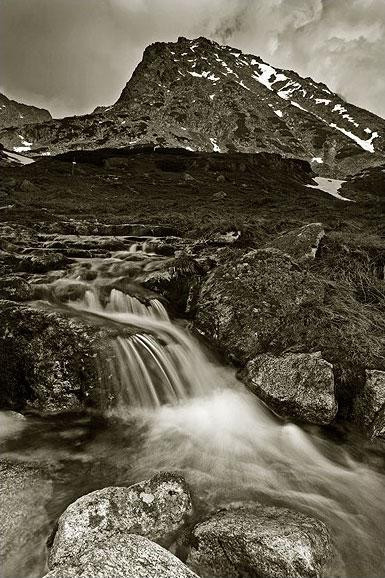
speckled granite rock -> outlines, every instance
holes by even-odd
[[[118,534],[140,534],[164,545],[170,544],[177,530],[182,528],[192,508],[189,490],[183,478],[177,474],[167,472],[156,475],[149,480],[127,487],[108,487],[85,495],[69,506],[60,518],[58,528],[50,555],[50,568],[60,564],[70,564],[78,558],[84,549],[92,546],[94,540],[103,540],[107,543]]]
[[[328,566],[332,556],[332,545],[328,530],[322,522],[301,513],[284,508],[254,504],[232,505],[218,512],[205,521],[195,526],[191,539],[193,546],[186,563],[203,578],[313,578],[327,576]]]
[[[142,536],[131,534],[116,534],[107,541],[99,538],[87,545],[80,553],[78,558],[68,565],[58,566],[46,574],[45,578],[195,578],[199,578],[175,556],[157,544]]]
[[[272,408],[275,412],[284,417],[293,417],[309,423],[322,424],[330,423],[334,419],[338,408],[335,396],[333,366],[321,357],[321,352],[313,353],[288,354],[277,357],[269,355],[259,355],[249,362],[241,375],[247,386]]]

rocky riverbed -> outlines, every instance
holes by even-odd
[[[1,513],[4,524],[3,573],[5,577],[174,576],[267,576],[357,576],[370,567],[371,576],[382,576],[383,505],[383,442],[385,422],[385,320],[379,300],[365,303],[358,292],[366,270],[366,292],[380,284],[385,255],[380,247],[359,250],[319,223],[309,223],[257,243],[237,228],[190,238],[171,226],[99,223],[72,220],[27,227],[6,223],[1,226],[0,277],[0,355],[2,375],[0,398],[2,412]]]

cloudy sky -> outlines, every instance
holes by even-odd
[[[322,81],[349,101],[385,117],[385,0],[0,0],[0,91],[12,98],[49,109],[54,116],[85,113],[102,104],[110,104],[116,100],[139,60],[146,45],[155,41],[175,41],[178,36],[194,37],[205,36],[260,56],[270,64],[295,70],[303,76],[309,76],[318,81]]]

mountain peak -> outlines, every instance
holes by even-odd
[[[176,42],[155,42],[146,48],[142,58],[116,103],[108,107],[98,107],[93,115],[52,122],[53,137],[41,138],[41,131],[23,133],[23,139],[32,143],[31,152],[57,152],[74,148],[95,148],[103,146],[128,146],[150,144],[166,147],[181,147],[191,150],[221,152],[231,151],[250,152],[266,151],[308,160],[316,171],[325,176],[337,176],[356,172],[365,166],[383,163],[385,155],[385,121],[373,114],[348,103],[322,83],[318,83],[309,77],[303,78],[295,72],[271,66],[259,57],[202,37],[191,39],[180,36]],[[0,135],[7,146],[17,144],[17,135],[9,133]]]

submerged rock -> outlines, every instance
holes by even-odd
[[[192,548],[186,563],[203,578],[261,578],[314,578],[328,575],[328,569],[332,556],[332,546],[329,532],[324,523],[309,516],[285,508],[255,504],[251,505],[231,505],[227,508],[218,512],[205,521],[195,526],[192,536]]]
[[[366,370],[366,381],[363,388],[355,400],[353,408],[353,418],[367,433],[372,438],[385,438],[385,372],[377,370]]]
[[[70,563],[60,564],[45,575],[45,578],[183,578],[199,578],[193,572],[171,553],[159,545],[142,536],[133,534],[121,534],[117,533],[106,541],[104,538],[97,538],[82,548],[77,559],[71,559]]]
[[[45,558],[45,545],[49,528],[49,521],[45,506],[52,496],[52,483],[48,478],[45,472],[32,463],[20,462],[0,461],[0,502],[1,536],[0,561],[1,574],[2,578],[14,578],[18,576],[25,576],[40,575],[44,568]]]
[[[18,303],[2,300],[0,304],[0,369],[2,381],[0,392],[0,408],[20,410],[27,408],[32,408],[47,413],[71,410],[78,410],[91,405],[99,405],[102,401],[102,395],[97,360],[105,354],[108,342],[117,335],[113,329],[83,323],[80,318],[72,318],[65,314],[49,309],[38,309]],[[135,331],[127,328],[123,331],[128,334]]]
[[[321,357],[321,352],[313,353],[288,354],[277,357],[264,354],[257,356],[247,364],[241,375],[245,384],[275,411],[280,416],[297,418],[305,422],[319,424],[328,424],[334,419],[338,408],[335,396],[333,366]]]
[[[302,309],[315,306],[323,301],[324,291],[323,286],[294,263],[289,256],[276,249],[263,249],[251,251],[235,257],[219,266],[208,276],[201,289],[198,301],[195,325],[198,330],[238,361],[244,362],[268,350],[271,342],[285,329],[291,326],[292,320]]]
[[[96,539],[108,543],[118,535],[131,533],[143,535],[163,545],[169,545],[174,538],[176,532],[183,527],[192,509],[190,493],[183,477],[166,471],[157,475],[150,479],[129,487],[109,487],[95,491],[80,498],[68,507],[61,517],[50,556],[50,566],[73,563],[85,549],[91,547]]]
[[[289,255],[298,262],[312,260],[315,258],[321,239],[325,236],[325,231],[321,223],[311,223],[302,227],[283,234],[272,240],[269,244],[269,246],[277,248]]]

